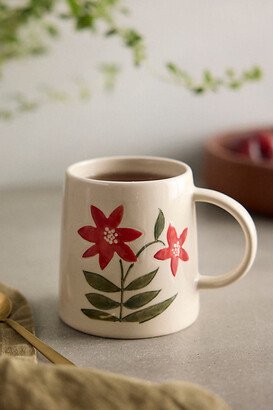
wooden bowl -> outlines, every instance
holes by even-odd
[[[234,198],[251,211],[265,215],[273,216],[273,165],[272,161],[261,160],[256,162],[233,151],[232,149],[239,140],[255,134],[258,130],[252,130],[248,131],[233,133],[217,136],[209,140],[205,143],[203,170],[202,172],[204,181],[207,187],[213,189],[220,191]],[[268,131],[273,131],[273,128]]]

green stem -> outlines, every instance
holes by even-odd
[[[165,247],[165,243],[163,241],[156,239],[158,240],[155,240],[151,242],[150,242],[142,247],[136,254],[136,258],[137,257],[148,247],[153,244],[158,243],[162,243]]]
[[[158,243],[162,243],[164,245],[166,244],[163,241],[159,240],[154,240],[154,241],[147,243],[149,244],[143,245],[141,249],[136,253],[136,257],[138,257],[145,249],[154,244]],[[134,265],[134,263],[132,263],[127,270],[127,271],[124,277],[123,284],[123,286],[130,272]]]
[[[121,289],[120,306],[120,310],[119,321],[122,322],[123,307],[124,289],[124,281],[125,283],[124,270],[122,260],[120,259],[119,261],[121,273]]]

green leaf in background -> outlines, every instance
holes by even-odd
[[[149,307],[130,314],[124,317],[122,321],[129,322],[136,322],[143,323],[150,320],[159,315],[167,309],[174,300],[176,298],[177,294],[164,301]]]
[[[91,309],[81,309],[82,312],[87,316],[92,319],[99,320],[114,322],[116,322],[120,320],[115,316],[105,312],[99,310]]]
[[[165,224],[165,218],[163,213],[161,209],[159,209],[159,213],[154,227],[154,236],[155,240],[159,240],[158,239],[162,232],[164,228]]]
[[[80,5],[79,5],[77,0],[67,0],[68,5],[69,3],[70,9],[72,14],[76,17],[80,14]]]
[[[133,296],[127,300],[124,304],[124,306],[130,309],[136,309],[141,307],[145,305],[155,298],[159,293],[161,291],[159,290],[155,291],[149,291],[138,294]]]
[[[112,63],[102,63],[99,68],[101,73],[103,77],[104,84],[104,88],[107,90],[112,90],[114,87],[116,83],[117,79],[117,77],[120,71],[120,67],[116,64]]]
[[[103,295],[95,293],[90,293],[85,295],[89,302],[95,307],[99,309],[109,310],[110,309],[116,308],[120,306],[120,303],[113,300]]]
[[[127,25],[119,24],[119,20],[130,14],[130,10],[122,0],[65,0],[61,2],[57,0],[0,0],[0,81],[3,70],[10,61],[18,61],[25,58],[38,56],[48,51],[51,47],[51,42],[56,39],[63,29],[63,19],[67,20],[67,24],[73,24],[75,31],[84,31],[94,36],[96,32],[110,38],[115,35],[131,53],[135,66],[139,66],[147,60],[146,41],[143,35],[136,29]],[[156,76],[167,83],[172,82],[183,87],[195,95],[202,95],[208,92],[215,92],[222,88],[237,90],[246,84],[260,80],[263,75],[262,70],[256,65],[239,73],[232,69],[227,69],[226,73],[219,76],[208,70],[204,70],[199,80],[173,62],[167,62],[165,66],[166,76],[159,72],[148,64],[150,70]],[[6,100],[0,110],[0,121],[13,120],[16,116],[35,111],[50,101],[44,101],[43,96],[31,97],[32,104],[15,105],[9,100],[10,91],[7,96],[1,95]],[[111,70],[105,71],[106,88],[113,88],[118,73]],[[50,102],[59,101],[59,98],[53,98]],[[86,101],[85,96],[82,100]],[[66,97],[63,101],[67,101]]]
[[[47,32],[50,36],[54,38],[58,36],[59,35],[59,31],[57,27],[56,26],[52,24],[46,23],[45,26],[45,28]]]
[[[134,280],[130,283],[128,285],[125,289],[126,291],[131,290],[138,290],[147,286],[153,279],[157,273],[159,268],[157,268],[157,269]]]
[[[225,71],[220,77],[215,75],[209,70],[204,70],[202,76],[201,80],[196,80],[187,72],[172,62],[168,62],[166,65],[167,70],[172,79],[175,83],[179,84],[195,94],[203,94],[209,91],[216,92],[221,88],[225,88],[233,90],[237,90],[243,86],[247,83],[257,81],[261,79],[263,75],[261,68],[257,66],[254,66],[249,69],[244,71],[240,73],[235,72],[235,70],[230,68]]]
[[[85,271],[83,271],[84,274],[87,281],[89,285],[98,290],[100,290],[106,292],[116,292],[120,291],[120,288],[110,281],[102,276],[96,273]]]
[[[117,29],[113,28],[109,29],[105,34],[105,36],[109,37],[107,36],[112,36],[118,34],[118,33]]]

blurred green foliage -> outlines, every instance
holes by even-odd
[[[16,6],[12,5],[10,0],[0,0],[0,66],[11,59],[23,57],[30,55],[37,55],[45,52],[47,48],[46,37],[56,38],[59,33],[58,21],[63,20],[68,20],[72,22],[76,30],[88,30],[92,32],[98,31],[98,27],[101,23],[104,28],[104,36],[116,36],[120,38],[123,44],[132,51],[134,63],[138,65],[145,59],[145,50],[143,38],[137,31],[131,28],[119,26],[116,21],[116,17],[120,14],[124,14],[124,9],[121,5],[121,0],[35,0],[21,1],[25,4],[21,6]]]
[[[58,37],[65,22],[72,24],[76,31],[87,31],[91,33],[97,32],[105,37],[116,37],[120,40],[121,44],[131,51],[133,63],[137,66],[141,65],[147,58],[147,54],[143,37],[136,29],[119,24],[120,17],[128,17],[130,11],[124,7],[124,0],[118,0],[0,0],[0,79],[5,65],[11,60],[24,58],[28,56],[37,56],[46,52],[50,46],[50,42]],[[221,88],[226,88],[236,90],[242,87],[246,83],[259,80],[262,75],[260,68],[256,66],[239,74],[232,69],[228,69],[220,79],[208,70],[204,70],[201,81],[195,81],[191,75],[174,63],[166,63],[164,80],[170,80],[182,86],[194,94],[203,94],[208,91],[216,91]],[[12,100],[16,102],[16,109],[11,110],[0,107],[0,119],[8,120],[14,117],[15,113],[34,110],[41,105],[41,99],[35,101],[19,95]],[[114,86],[120,67],[114,63],[105,63],[99,66],[104,79],[105,88],[110,89]],[[80,85],[79,90],[80,99],[87,101],[91,94],[88,87]],[[65,100],[63,92],[55,91],[46,95],[48,100]]]
[[[225,88],[229,89],[238,90],[246,83],[257,81],[262,78],[262,72],[259,66],[255,66],[238,74],[234,69],[227,69],[224,74],[220,77],[216,76],[209,70],[204,70],[202,77],[200,81],[195,81],[193,77],[186,71],[179,67],[174,63],[169,62],[166,65],[167,70],[171,79],[179,85],[181,85],[190,91],[196,94],[203,94],[208,91],[217,92],[221,88]]]

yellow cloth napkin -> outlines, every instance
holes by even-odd
[[[0,322],[0,356],[5,354],[9,356],[22,357],[30,359],[36,361],[36,352],[34,348],[18,334],[6,324]],[[12,310],[10,317],[14,320],[18,322],[25,327],[34,334],[34,327],[32,315],[30,307],[27,302],[23,295],[16,290],[6,286],[0,282],[0,291],[8,295],[12,301],[13,305]]]
[[[67,366],[40,364],[36,364],[30,361],[19,360],[12,358],[1,358],[0,363],[0,410],[7,410],[131,410],[231,410],[222,399],[199,386],[189,383],[176,381],[162,384],[156,384],[91,369],[84,369]]]

